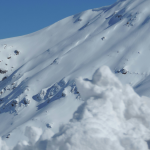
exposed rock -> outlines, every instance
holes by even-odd
[[[8,76],[6,76],[2,78],[2,81],[8,78],[6,77]]]
[[[10,137],[10,134],[9,134],[5,137],[8,138]]]
[[[0,95],[4,93],[4,89],[3,88],[0,92]]]
[[[102,37],[102,40],[105,40],[105,37]]]
[[[11,55],[10,57],[7,57],[7,59],[11,59]]]
[[[16,106],[18,104],[18,100],[16,99],[14,99],[11,104],[12,106]]]
[[[13,52],[17,55],[19,55],[19,51],[17,50],[16,50]]]
[[[4,70],[0,69],[0,73],[3,74],[4,74],[8,71],[6,70]]]
[[[26,98],[25,97],[23,101],[24,103],[25,104],[30,104],[30,100]]]
[[[82,21],[82,19],[80,18],[78,18],[78,21]]]
[[[116,17],[121,18],[123,16],[121,15],[116,15]]]
[[[126,69],[122,69],[120,72],[123,74],[127,74],[128,71]]]
[[[51,124],[49,123],[45,125],[48,127],[46,128],[52,128]]]
[[[66,97],[66,93],[63,92],[62,95],[62,97]]]

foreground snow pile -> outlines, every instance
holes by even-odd
[[[74,113],[73,117],[69,123],[65,124],[60,127],[59,132],[53,135],[50,128],[45,132],[42,131],[42,129],[34,127],[26,127],[25,135],[28,139],[28,141],[22,141],[15,146],[14,150],[36,149],[41,150],[41,149],[52,150],[115,150],[148,150],[148,145],[150,138],[150,99],[145,97],[139,97],[129,85],[123,86],[116,76],[112,73],[108,67],[104,66],[94,73],[92,80],[84,79],[81,77],[76,80],[76,83],[81,96],[84,101],[78,108]],[[6,144],[2,141],[0,141],[3,144],[0,144],[2,150],[6,150]]]

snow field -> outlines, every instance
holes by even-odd
[[[150,1],[146,0],[121,0],[110,6],[93,9],[66,18],[52,25],[34,33],[27,35],[8,39],[0,40],[0,125],[1,149],[6,149],[6,147],[10,149],[49,149],[79,149],[120,149],[129,150],[148,149],[149,139],[149,106],[150,108],[149,98],[143,96],[150,96],[149,87],[150,68],[149,63],[150,50],[149,21],[150,11],[149,9]],[[101,67],[105,65],[110,68],[110,70],[106,67]]]

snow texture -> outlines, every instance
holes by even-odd
[[[0,138],[0,149],[9,149],[13,150],[30,149],[53,149],[57,150],[90,149],[97,149],[144,150],[150,149],[150,120],[149,116],[150,98],[150,58],[150,35],[148,34],[150,29],[150,0],[120,0],[110,6],[92,9],[80,13],[66,18],[54,24],[39,31],[23,36],[0,40]]]
[[[123,86],[119,80],[112,74],[110,70],[107,66],[104,66],[95,72],[91,81],[85,80],[81,77],[75,80],[79,91],[84,100],[84,101],[77,109],[74,113],[73,117],[70,122],[61,126],[58,133],[54,134],[51,131],[48,135],[44,135],[42,129],[34,127],[26,127],[25,134],[28,138],[28,142],[23,141],[19,143],[15,146],[14,150],[25,149],[33,149],[70,150],[76,150],[80,149],[85,150],[112,150],[116,149],[123,150],[148,150],[148,146],[146,142],[150,140],[150,116],[149,103],[150,99],[143,97],[139,97],[129,85]],[[1,141],[3,143],[1,148],[6,147],[5,142]],[[88,95],[84,94],[88,92]]]

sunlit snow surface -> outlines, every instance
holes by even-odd
[[[150,120],[149,115],[150,99],[142,96],[150,97],[150,58],[150,33],[149,35],[150,27],[150,0],[121,0],[110,6],[89,10],[73,16],[64,19],[44,29],[28,35],[8,39],[0,40],[0,138],[0,148],[3,150],[12,149],[16,150],[25,149],[39,149],[70,150],[79,149],[94,150],[98,149],[107,150],[115,149],[124,150],[146,150],[150,144]],[[105,65],[109,67],[101,67]],[[138,93],[137,95],[134,90]]]

